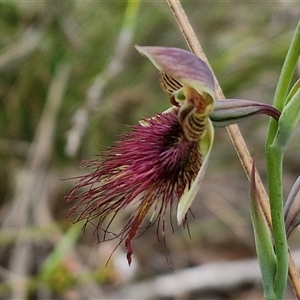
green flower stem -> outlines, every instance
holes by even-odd
[[[270,145],[272,146],[267,147],[267,161],[268,181],[269,193],[271,212],[276,258],[276,272],[274,280],[274,289],[278,300],[282,299],[284,295],[286,287],[288,270],[288,247],[285,229],[284,219],[283,212],[283,202],[282,179],[282,169],[283,153],[278,147]]]
[[[273,230],[276,259],[276,272],[274,280],[274,287],[276,296],[278,300],[282,299],[284,295],[286,287],[288,270],[288,247],[285,228],[283,210],[282,172],[282,164],[284,152],[284,147],[280,147],[277,143],[273,143],[275,137],[279,126],[275,120],[270,120],[266,146],[267,172],[271,214]],[[273,106],[280,111],[282,111],[286,103],[287,97],[291,82],[300,52],[300,21],[299,21],[284,63],[278,82],[274,98]]]

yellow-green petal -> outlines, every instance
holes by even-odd
[[[177,219],[179,225],[185,218],[186,214],[195,198],[200,188],[201,183],[204,177],[208,163],[210,153],[212,148],[214,137],[214,129],[211,121],[207,117],[206,133],[201,140],[199,144],[200,151],[203,158],[203,162],[201,167],[193,183],[192,184],[190,189],[186,188],[179,202],[177,210]]]

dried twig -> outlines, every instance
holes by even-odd
[[[194,32],[192,27],[179,1],[180,0],[166,0],[168,3],[181,30],[185,38],[187,43],[192,51],[209,65],[208,61]],[[246,144],[237,125],[227,126],[227,130],[241,163],[248,178],[249,179],[252,167],[252,159]],[[272,228],[271,215],[270,213],[269,200],[263,184],[257,172],[256,173],[257,193],[259,200],[261,206],[267,222],[270,228]],[[289,250],[289,278],[294,290],[296,296],[300,300],[300,280],[299,273],[296,267],[291,254]],[[217,98],[220,100],[225,98],[221,88],[218,83],[217,79],[214,75],[216,86]]]

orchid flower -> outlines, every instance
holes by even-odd
[[[91,173],[80,177],[75,186],[66,197],[67,201],[76,200],[77,204],[70,210],[69,214],[80,213],[75,222],[83,220],[96,226],[97,235],[102,231],[99,241],[103,241],[115,238],[119,239],[119,246],[124,240],[127,253],[127,260],[130,265],[133,252],[131,242],[137,235],[154,223],[164,231],[165,217],[168,207],[171,213],[173,208],[177,206],[177,222],[186,226],[188,212],[198,192],[206,170],[214,139],[214,127],[223,126],[241,121],[255,114],[266,114],[278,119],[280,114],[275,108],[254,101],[234,99],[224,100],[216,100],[214,77],[208,65],[195,55],[182,49],[162,47],[144,47],[136,46],[137,50],[149,59],[160,72],[160,81],[162,88],[169,97],[171,106],[167,111],[159,113],[152,117],[141,120],[138,125],[133,126],[131,132],[125,134],[111,147],[101,154],[98,159],[87,162],[85,165],[94,169]],[[118,232],[114,233],[110,231],[112,223],[117,223],[116,216],[119,212],[126,209],[130,210],[130,217],[120,228]],[[147,215],[151,216],[147,222]]]

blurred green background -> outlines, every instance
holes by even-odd
[[[168,272],[215,261],[236,259],[255,256],[248,202],[248,184],[225,129],[217,129],[212,157],[202,190],[192,208],[195,217],[190,220],[191,240],[185,230],[175,226],[175,233],[167,227],[166,242],[158,241],[154,227],[134,242],[134,266],[128,271],[124,251],[121,246],[113,255],[108,266],[104,267],[115,243],[98,244],[92,228],[87,229],[84,236],[80,230],[82,224],[74,225],[64,216],[73,203],[65,203],[64,197],[74,184],[74,180],[64,180],[86,173],[80,167],[81,161],[94,158],[100,150],[100,145],[109,146],[126,130],[140,119],[166,109],[170,103],[158,84],[158,73],[149,61],[138,54],[133,45],[173,46],[188,49],[166,1],[0,1],[0,230],[0,299],[106,299],[111,291],[119,288],[125,283],[132,283]],[[300,14],[299,2],[197,1],[181,1],[223,90],[227,98],[241,98],[271,103],[282,64]],[[264,147],[268,118],[260,116],[240,125],[241,129],[252,154],[258,154],[258,167],[265,180]],[[285,192],[289,190],[299,171],[299,141],[296,134],[285,156]],[[242,290],[218,295],[219,299],[240,299]],[[297,249],[299,234],[292,235],[292,244]]]

